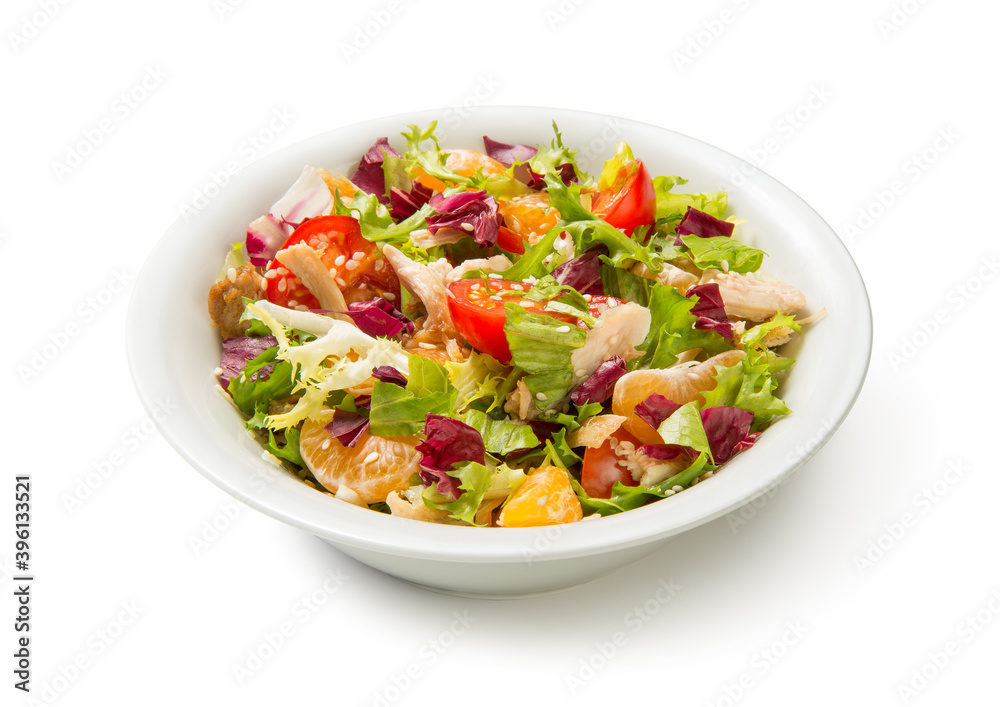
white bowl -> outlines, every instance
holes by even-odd
[[[658,549],[671,537],[737,509],[780,482],[822,447],[846,417],[863,384],[871,353],[871,313],[863,281],[847,250],[824,220],[788,188],[734,156],[692,138],[655,126],[596,114],[558,109],[482,106],[462,120],[452,111],[423,112],[389,117],[334,130],[286,148],[237,174],[200,214],[179,219],[156,245],[135,285],[128,315],[127,348],[133,379],[147,412],[166,399],[180,408],[157,424],[164,437],[189,463],[217,485],[250,506],[319,537],[354,558],[394,576],[435,589],[484,596],[516,596],[556,590],[604,575]],[[483,134],[504,142],[548,143],[556,120],[568,147],[581,150],[582,167],[595,174],[618,140],[626,140],[654,174],[682,175],[691,181],[677,191],[729,190],[731,212],[748,221],[741,226],[741,239],[767,250],[766,270],[804,291],[812,312],[825,307],[829,315],[806,331],[793,352],[798,361],[780,392],[794,413],[771,426],[752,449],[734,459],[716,476],[678,495],[626,513],[563,526],[532,529],[490,529],[433,525],[397,518],[349,505],[312,489],[262,458],[259,444],[249,437],[237,412],[216,390],[213,372],[219,361],[220,341],[206,311],[206,296],[230,244],[243,239],[247,224],[269,208],[308,163],[350,173],[363,152],[381,135],[400,148],[399,133],[408,122],[424,125],[437,118],[443,146],[479,148]]]

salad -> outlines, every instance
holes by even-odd
[[[774,391],[794,361],[777,350],[801,330],[802,292],[761,273],[765,252],[738,241],[725,192],[679,193],[682,176],[653,176],[626,143],[619,143],[597,176],[586,174],[556,128],[549,145],[506,144],[484,137],[482,149],[442,149],[431,125],[409,126],[397,151],[384,136],[368,149],[349,178],[307,165],[285,194],[232,245],[208,298],[209,312],[223,339],[218,382],[264,447],[264,453],[321,491],[370,510],[421,521],[477,526],[516,527],[562,524],[626,511],[674,495],[713,475],[789,409]]]

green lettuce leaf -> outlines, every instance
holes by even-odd
[[[228,390],[238,408],[246,415],[253,416],[261,404],[265,409],[267,403],[274,399],[282,399],[290,396],[296,382],[294,377],[292,364],[286,361],[277,361],[278,346],[266,349],[249,362],[242,374],[231,379]],[[269,364],[275,364],[267,379],[255,380],[253,375]]]
[[[458,391],[459,399],[459,409],[464,409],[477,401],[486,401],[485,410],[489,411],[503,407],[506,395],[516,384],[517,377],[510,375],[511,369],[489,356],[473,350],[471,355],[462,363],[449,361],[444,364],[452,383]]]
[[[765,252],[741,243],[730,237],[720,236],[705,238],[693,235],[681,236],[682,243],[690,250],[690,258],[701,269],[715,268],[743,273],[755,272],[761,268]],[[722,267],[725,260],[726,267]]]
[[[284,431],[286,442],[285,446],[278,446],[273,431],[268,430],[269,440],[265,447],[266,450],[277,457],[288,461],[300,467],[305,467],[306,465],[301,456],[299,447],[300,431],[296,428],[289,428]]]
[[[706,454],[702,452],[688,468],[648,489],[641,486],[627,486],[618,481],[613,485],[611,497],[607,499],[590,497],[578,482],[571,478],[571,482],[581,502],[585,515],[597,513],[603,516],[612,515],[637,508],[653,500],[670,496],[675,494],[674,487],[688,488],[695,479],[715,467],[709,463]]]
[[[735,365],[728,367],[717,367],[716,386],[713,390],[701,393],[705,401],[703,408],[719,406],[734,406],[751,412],[755,415],[751,431],[759,431],[767,427],[775,417],[790,414],[790,410],[782,400],[772,394],[778,384],[770,373],[767,361],[755,363],[745,360]]]
[[[458,398],[458,391],[449,381],[448,371],[437,362],[410,354],[409,359],[409,377],[405,389],[395,384],[376,380],[373,387],[370,409],[370,433],[379,436],[404,436],[421,434],[428,413],[450,416],[454,416]]]
[[[532,448],[540,445],[541,441],[536,436],[529,425],[511,423],[508,419],[494,419],[484,412],[470,408],[459,419],[480,432],[487,452],[497,455],[505,455],[515,450]]]
[[[681,406],[659,425],[658,432],[663,440],[664,444],[672,444],[689,447],[699,452],[710,454],[709,442],[701,420],[700,411],[697,403],[693,401]]]
[[[377,196],[358,190],[349,206],[339,200],[335,200],[335,214],[358,218],[362,235],[365,239],[375,242],[389,242],[400,245],[402,250],[409,255],[415,249],[410,240],[410,233],[426,226],[426,217],[433,212],[429,204],[425,204],[416,212],[398,224],[394,223],[387,208],[379,202]]]
[[[524,380],[541,410],[566,396],[572,384],[573,370],[571,363],[572,352],[585,344],[586,332],[579,327],[545,315],[531,313],[516,303],[506,302],[505,307],[507,315],[504,329],[512,355],[512,363],[529,374]]]
[[[617,142],[616,151],[612,158],[606,160],[599,176],[597,187],[599,191],[606,191],[617,192],[621,190],[630,175],[638,169],[632,150],[625,142]]]
[[[561,166],[566,163],[573,166],[576,175],[580,182],[587,182],[590,178],[580,167],[576,159],[576,152],[571,151],[563,144],[561,134],[555,121],[552,123],[554,137],[549,146],[537,145],[538,152],[529,160],[529,165],[534,172],[543,176],[552,175],[559,176]]]
[[[686,184],[688,180],[673,176],[659,176],[653,179],[653,185],[656,196],[656,221],[663,221],[672,226],[681,220],[689,206],[709,214],[720,219],[724,219],[728,203],[728,194],[723,191],[716,191],[699,194],[675,194],[670,192],[674,186]]]
[[[432,508],[449,511],[452,517],[476,526],[475,515],[486,493],[490,489],[493,476],[491,469],[475,462],[467,462],[448,472],[450,476],[458,479],[460,488],[464,491],[457,499],[451,500],[439,493],[436,483],[423,491],[423,500],[426,505]]]

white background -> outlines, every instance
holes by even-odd
[[[995,672],[1000,648],[996,435],[997,170],[998,5],[983,1],[803,3],[786,0],[691,2],[509,2],[486,7],[467,2],[380,0],[349,3],[184,0],[167,4],[9,0],[2,11],[0,164],[5,478],[0,494],[0,669],[4,704],[32,704],[13,684],[13,475],[23,470],[33,474],[32,700],[63,705],[481,704],[870,705],[996,704]],[[305,137],[373,117],[424,108],[473,110],[483,104],[542,105],[604,112],[668,127],[752,160],[812,203],[847,243],[869,286],[876,328],[868,382],[848,420],[828,445],[766,502],[693,530],[645,560],[594,583],[548,597],[498,602],[454,598],[411,587],[352,561],[309,535],[236,504],[192,469],[150,429],[128,377],[123,328],[131,284],[156,240],[230,161],[240,167]]]

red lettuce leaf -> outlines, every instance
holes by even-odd
[[[552,275],[560,284],[572,287],[582,294],[587,294],[596,296],[605,295],[600,273],[601,260],[600,256],[608,254],[607,247],[602,245],[587,250],[581,255],[559,266],[552,271]]]
[[[353,184],[364,191],[374,195],[383,204],[389,204],[389,198],[386,194],[384,171],[382,167],[385,155],[396,157],[400,156],[389,144],[386,137],[380,137],[362,158],[357,169],[350,179]]]
[[[689,206],[681,220],[678,224],[677,235],[674,245],[682,245],[681,236],[688,235],[695,235],[701,237],[716,237],[720,236],[731,237],[736,224],[715,218],[709,214]]]
[[[744,442],[749,434],[750,427],[753,420],[753,413],[739,408],[726,406],[719,406],[705,409],[701,411],[702,422],[708,439],[714,463],[721,464],[730,459],[736,452],[737,446]],[[744,448],[750,447],[757,437],[753,438]]]
[[[334,410],[333,420],[325,426],[331,438],[337,438],[344,447],[352,448],[360,437],[369,428],[369,419],[357,413],[343,410],[338,408]]]
[[[509,167],[518,162],[525,163],[537,154],[537,148],[531,146],[519,144],[507,144],[495,141],[484,135],[483,138],[486,155],[499,162],[505,166]]]
[[[452,500],[458,498],[463,492],[458,481],[447,473],[456,463],[473,462],[485,465],[485,447],[480,433],[474,428],[456,419],[429,413],[426,418],[423,440],[414,448],[423,455],[418,475],[427,487],[437,482],[437,491]]]
[[[498,230],[502,221],[495,199],[484,191],[466,191],[447,196],[438,193],[430,199],[429,203],[436,213],[427,216],[428,230],[432,233],[436,233],[440,230],[446,228],[469,233],[478,245],[487,246],[496,243]]]
[[[240,375],[245,369],[248,362],[267,349],[278,345],[275,337],[268,335],[255,337],[234,337],[223,340],[222,344],[220,385],[227,390],[231,379]],[[273,368],[272,364],[260,369],[256,374],[258,379],[262,380],[267,378]]]
[[[593,373],[574,390],[570,396],[573,403],[581,405],[591,402],[602,403],[612,395],[615,384],[626,372],[624,359],[619,356],[614,356],[598,366]]]
[[[713,330],[726,338],[733,338],[733,332],[732,325],[726,314],[718,283],[705,283],[707,284],[693,286],[687,292],[685,296],[689,298],[696,295],[698,299],[689,312],[698,318],[693,327],[697,329]]]
[[[682,406],[662,395],[653,393],[635,407],[635,414],[649,425],[654,430],[658,430],[660,424]]]
[[[433,195],[433,190],[417,182],[413,182],[410,192],[406,192],[396,187],[390,187],[389,200],[390,214],[395,220],[402,220],[408,218],[428,202]]]
[[[401,387],[405,387],[407,383],[407,379],[399,370],[392,366],[388,365],[384,365],[372,368],[372,377],[383,382],[396,384]]]
[[[348,314],[360,330],[372,337],[397,337],[404,329],[412,334],[415,325],[385,299],[380,296],[368,301],[348,303]]]

